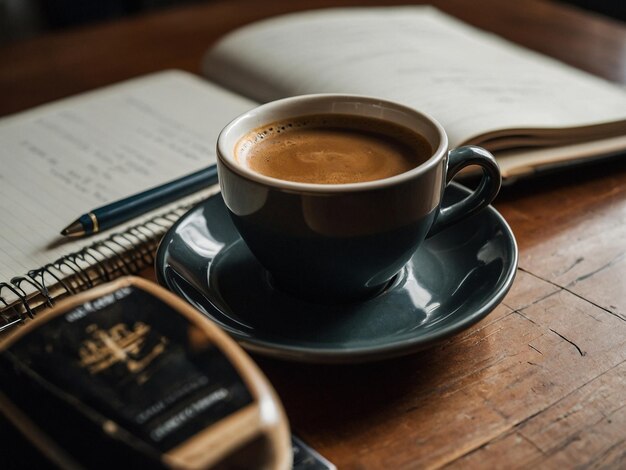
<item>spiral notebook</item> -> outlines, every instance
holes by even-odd
[[[195,202],[218,190],[213,187],[145,215],[97,236],[68,242],[58,234],[61,229],[79,215],[92,209],[198,170],[214,163],[216,135],[230,119],[252,107],[254,103],[211,84],[191,74],[179,71],[166,71],[135,79],[37,108],[0,120],[0,320],[0,332],[52,306],[56,300],[126,274],[135,273],[151,265],[160,238],[179,216]]]

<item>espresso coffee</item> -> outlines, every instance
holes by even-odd
[[[299,117],[279,122],[275,122],[254,130],[239,141],[236,152],[238,162],[255,172],[278,179],[304,183],[327,184],[338,184],[355,183],[383,179],[409,171],[426,161],[432,154],[432,148],[424,137],[404,127],[391,122],[368,117],[338,114],[324,114]]]

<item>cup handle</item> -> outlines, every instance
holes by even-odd
[[[430,237],[438,233],[442,230],[474,214],[490,204],[498,193],[501,185],[501,174],[495,159],[491,153],[481,147],[473,146],[465,146],[449,151],[446,178],[446,186],[450,183],[456,174],[465,167],[471,165],[479,165],[484,172],[478,187],[471,195],[460,201],[447,207],[440,207],[437,217],[427,236]]]

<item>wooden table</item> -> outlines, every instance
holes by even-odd
[[[626,158],[613,162],[550,175],[504,188],[495,205],[511,225],[519,243],[520,261],[516,282],[502,304],[483,321],[453,339],[423,353],[381,363],[348,367],[298,365],[257,358],[282,398],[294,430],[340,468],[501,467],[626,467]],[[250,1],[215,1],[41,37],[0,49],[0,115],[15,112],[31,106],[141,74],[172,67],[198,72],[200,59],[207,47],[227,31],[263,17],[311,6],[377,3],[364,1],[269,1],[262,3]],[[546,1],[442,0],[431,3],[468,22],[613,81],[626,83],[626,25]]]

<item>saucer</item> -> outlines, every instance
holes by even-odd
[[[189,302],[223,328],[248,351],[272,357],[304,362],[333,363],[362,362],[407,354],[426,348],[467,328],[482,319],[498,305],[511,286],[516,272],[518,253],[514,236],[502,216],[490,206],[474,216],[426,240],[383,292],[374,298],[355,303],[328,305],[307,302],[275,290],[269,281],[267,273],[250,252],[230,220],[222,198],[219,193],[197,205],[179,219],[164,236],[156,255],[156,271],[159,282]],[[444,206],[466,197],[469,190],[452,183],[445,192]]]

